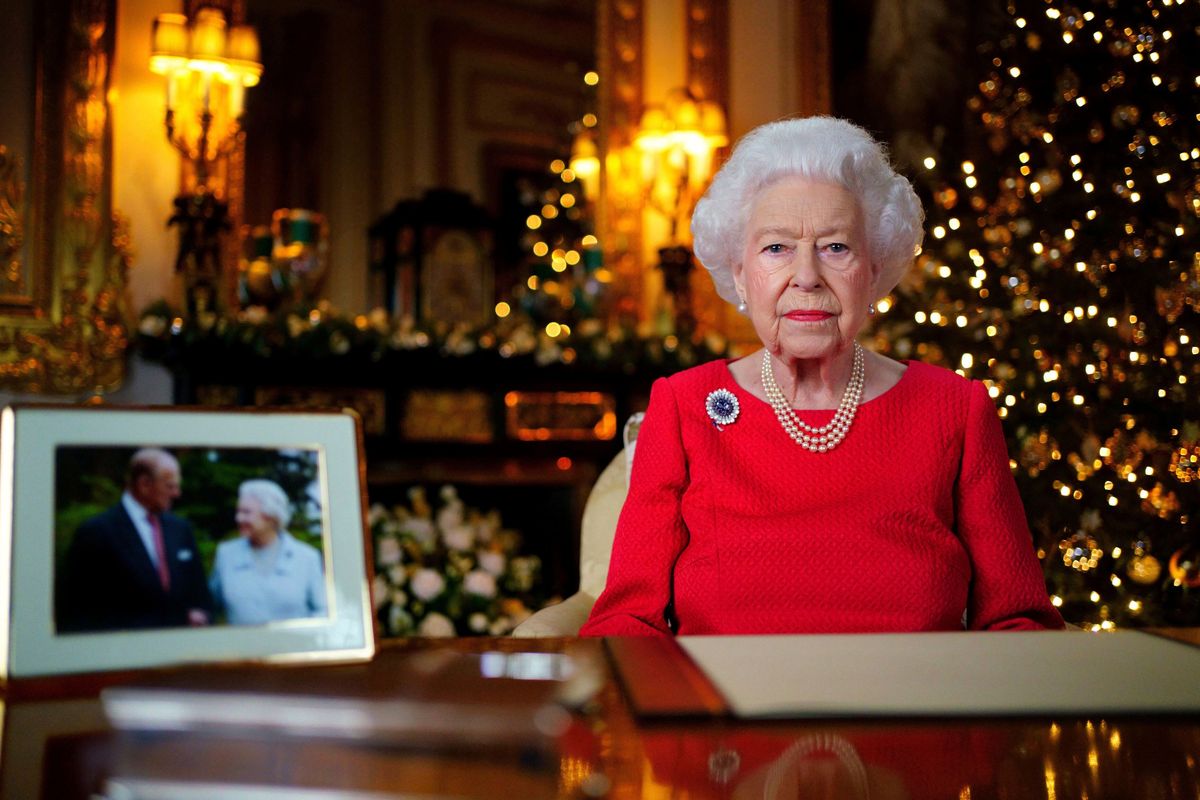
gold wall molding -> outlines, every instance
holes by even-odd
[[[25,271],[21,256],[25,241],[25,187],[21,177],[23,173],[23,164],[21,158],[9,153],[8,148],[0,143],[0,298],[21,297],[28,293],[25,277]]]
[[[796,48],[797,114],[804,115],[827,114],[832,111],[832,63],[831,46],[832,26],[829,0],[802,0],[798,7],[796,22],[796,41],[805,44]]]
[[[687,61],[686,73],[687,87],[696,99],[717,102],[727,113],[729,106],[729,0],[687,0],[685,18]]]
[[[685,4],[686,87],[696,99],[716,102],[728,116],[730,105],[729,51],[730,47],[729,20],[729,0],[688,0]],[[699,331],[716,331],[730,338],[744,339],[748,330],[753,335],[745,319],[718,295],[706,270],[697,262],[689,277],[693,300],[693,311]],[[727,158],[730,148],[725,146],[713,153],[713,173]]]
[[[33,28],[37,44],[32,128],[31,193],[19,192],[19,156],[10,155],[11,177],[5,177],[0,194],[18,198],[8,219],[26,220],[25,234],[20,245],[9,232],[4,243],[16,259],[29,258],[24,266],[5,260],[3,275],[29,275],[5,286],[6,294],[0,297],[0,389],[26,393],[83,394],[115,389],[124,377],[128,333],[125,292],[129,260],[128,228],[111,217],[111,127],[107,97],[115,35],[115,0],[49,0],[38,5]]]
[[[643,48],[644,0],[598,0],[597,68],[601,78],[598,99],[600,127],[600,151],[605,162],[601,171],[601,197],[597,225],[606,263],[614,275],[613,293],[625,299],[620,315],[636,318],[642,314],[641,301],[643,292],[642,233],[641,211],[643,198],[628,184],[640,176],[640,159],[631,147],[644,105]]]

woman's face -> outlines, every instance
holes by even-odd
[[[746,304],[756,332],[769,352],[787,360],[832,358],[850,345],[865,321],[876,274],[870,256],[862,211],[852,193],[838,185],[794,176],[783,179],[761,190],[751,207],[740,264],[734,267],[735,283]]]
[[[254,496],[241,495],[236,508],[235,521],[240,534],[249,538],[252,545],[258,546],[269,544],[276,535],[276,521],[271,517],[264,514],[260,503]]]

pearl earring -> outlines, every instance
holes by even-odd
[[[739,302],[737,306],[737,311],[742,314],[746,314],[748,309],[747,303],[744,299],[739,297]]]
[[[868,315],[873,317],[876,313],[876,308],[873,302],[868,305]]]

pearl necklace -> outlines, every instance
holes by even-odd
[[[775,382],[771,357],[764,349],[762,364],[762,381],[767,398],[783,428],[794,441],[808,451],[824,453],[832,450],[842,441],[848,432],[862,398],[865,372],[864,352],[861,346],[855,341],[851,376],[834,417],[828,424],[820,427],[812,427],[800,419]]]

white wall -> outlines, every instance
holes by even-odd
[[[795,72],[798,59],[798,48],[804,45],[799,41],[796,4],[790,0],[739,0],[730,4],[730,106],[727,119],[731,137],[734,141],[758,125],[796,113],[797,86]]]
[[[117,41],[111,99],[114,168],[113,201],[115,209],[129,219],[134,255],[130,276],[130,305],[135,314],[153,301],[179,292],[174,271],[177,235],[166,223],[172,212],[172,200],[178,194],[180,183],[180,157],[167,141],[163,124],[165,93],[163,79],[148,69],[152,22],[157,14],[172,8],[162,0],[118,0]]]

